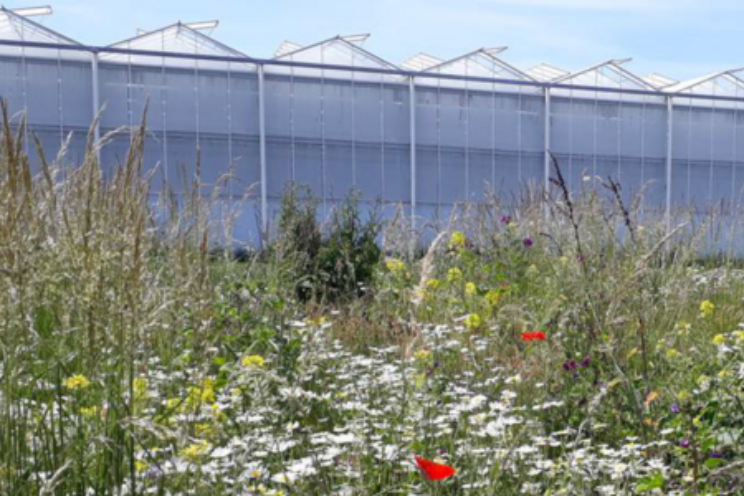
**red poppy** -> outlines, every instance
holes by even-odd
[[[415,459],[418,466],[425,475],[428,480],[444,480],[454,475],[458,472],[450,466],[433,462],[422,458],[416,455]]]
[[[530,332],[523,332],[521,336],[523,341],[542,341],[546,339],[546,333],[542,331],[534,331]]]

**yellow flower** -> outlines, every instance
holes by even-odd
[[[146,398],[147,394],[148,383],[146,378],[142,377],[137,377],[139,378],[134,379],[133,383],[134,395],[135,400],[140,400]]]
[[[174,410],[181,407],[183,404],[182,400],[179,398],[168,398],[166,404],[168,410]]]
[[[135,463],[135,470],[138,474],[143,472],[147,469],[149,465],[145,462],[140,460],[136,460]]]
[[[210,438],[215,434],[214,428],[211,424],[207,423],[200,423],[195,425],[195,433],[197,437]]]
[[[211,405],[212,414],[216,422],[223,422],[228,419],[227,418],[227,414],[222,410],[220,410],[219,406],[216,402]]]
[[[713,303],[708,300],[704,300],[700,305],[700,313],[702,318],[710,318],[713,314],[715,307]]]
[[[259,369],[265,366],[265,361],[263,357],[259,355],[250,355],[242,358],[241,365],[246,368],[253,369]]]
[[[476,284],[472,282],[468,282],[465,287],[465,292],[468,296],[472,296],[476,294],[477,292],[477,288]]]
[[[647,407],[652,403],[659,397],[659,393],[655,391],[651,391],[647,396],[644,402],[645,406]]]
[[[721,345],[725,344],[726,340],[725,336],[722,334],[717,334],[712,340],[712,344],[720,346]]]
[[[477,314],[469,314],[465,319],[464,323],[467,328],[471,330],[477,329],[481,326],[482,322],[480,316]]]
[[[729,377],[733,374],[732,373],[730,370],[724,369],[717,374],[717,376],[722,378]]]
[[[561,256],[559,259],[561,265],[565,266],[567,265],[569,260],[568,257],[565,256]]]
[[[423,373],[419,373],[421,374],[416,374],[414,377],[414,385],[416,389],[421,389],[425,386],[427,376]]]
[[[670,348],[666,350],[666,355],[667,359],[673,359],[677,358],[680,354],[677,350],[673,348]]]
[[[450,282],[454,282],[462,278],[463,276],[462,271],[458,268],[450,268],[447,274],[447,281]]]
[[[316,318],[308,318],[306,321],[307,324],[312,327],[319,327],[323,324],[327,322],[327,321],[326,317],[322,316],[320,316]]]
[[[427,288],[433,291],[435,291],[441,287],[442,283],[442,281],[438,279],[428,279],[426,283]]]
[[[424,349],[423,349],[416,351],[414,354],[414,358],[418,360],[423,361],[427,360],[431,355],[431,351]]]
[[[467,240],[466,236],[462,232],[456,231],[452,233],[449,242],[449,247],[452,249],[460,249],[465,247]]]
[[[206,454],[210,447],[209,443],[204,440],[199,441],[199,442],[192,444],[181,450],[180,456],[194,462]]]
[[[390,259],[386,261],[386,266],[389,271],[395,273],[399,273],[404,271],[406,267],[405,263],[398,259]]]
[[[690,396],[689,392],[683,391],[677,394],[677,398],[681,401],[683,401],[689,398]]]
[[[414,293],[416,297],[422,300],[431,298],[432,294],[424,290],[415,290]]]
[[[64,384],[67,389],[73,390],[78,389],[82,389],[86,388],[90,386],[90,382],[85,376],[81,375],[73,375],[64,381]]]
[[[200,407],[203,404],[212,404],[216,402],[216,396],[214,388],[214,380],[210,378],[206,378],[202,382],[201,386],[189,388],[189,394],[183,407],[188,410]]]
[[[687,322],[681,321],[676,324],[676,328],[677,330],[680,334],[684,334],[688,333],[691,329],[691,324]]]
[[[94,406],[92,407],[81,407],[80,410],[80,414],[87,418],[92,418],[97,416],[99,411],[98,407]]]
[[[486,293],[485,298],[490,305],[495,306],[499,303],[502,297],[501,291],[496,289],[491,289]]]
[[[739,342],[744,342],[744,331],[740,330],[737,331],[734,331],[733,335],[734,334]]]
[[[250,478],[259,478],[263,475],[262,474],[261,470],[257,469],[253,469],[255,470],[251,470],[248,475],[249,475]]]

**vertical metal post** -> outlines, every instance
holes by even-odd
[[[666,203],[665,222],[667,231],[671,230],[672,196],[672,175],[673,141],[673,96],[666,96],[667,112],[667,121],[666,164]]]
[[[100,127],[99,112],[101,111],[100,100],[99,74],[98,61],[98,52],[91,52],[91,59],[92,81],[92,117],[95,123],[93,131],[94,135],[95,147],[97,160],[100,162],[101,158],[100,153]]]
[[[411,182],[410,187],[411,217],[411,225],[415,229],[415,221],[417,201],[417,195],[416,180],[417,176],[416,149],[416,100],[415,79],[412,75],[409,79],[409,117],[410,155],[410,178]]]
[[[268,235],[268,212],[267,189],[266,143],[265,122],[265,98],[264,69],[263,65],[259,65],[258,70],[259,126],[260,183],[261,220],[262,240]]]
[[[547,219],[548,213],[548,199],[550,183],[550,176],[551,160],[550,156],[551,140],[551,97],[549,87],[545,87],[544,90],[544,146],[544,212]]]

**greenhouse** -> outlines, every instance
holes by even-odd
[[[15,124],[26,114],[28,130],[42,142],[47,156],[54,156],[69,138],[66,161],[79,163],[94,116],[103,108],[94,131],[97,138],[107,137],[100,159],[107,168],[124,159],[133,127],[139,124],[147,106],[146,168],[153,169],[153,193],[166,182],[178,191],[198,175],[205,186],[221,184],[220,198],[237,201],[248,197],[235,237],[256,242],[268,230],[288,181],[309,185],[326,214],[351,188],[358,188],[367,206],[381,198],[388,216],[400,205],[419,224],[448,218],[456,204],[483,202],[491,192],[509,206],[525,187],[546,188],[552,168],[548,150],[559,160],[573,190],[598,177],[613,177],[621,183],[626,200],[643,188],[643,209],[670,217],[677,206],[693,206],[700,215],[713,209],[730,216],[735,212],[744,182],[744,132],[739,109],[744,99],[744,83],[739,68],[681,82],[657,74],[641,77],[628,70],[630,59],[610,60],[574,73],[545,64],[522,70],[505,61],[505,48],[482,48],[447,61],[421,53],[397,65],[364,49],[368,35],[338,36],[305,46],[287,40],[270,59],[255,58],[209,37],[217,22],[177,23],[102,47],[88,46],[38,23],[37,16],[52,13],[49,8],[0,9],[0,97],[7,100]]]

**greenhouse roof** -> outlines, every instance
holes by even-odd
[[[80,43],[46,27],[30,19],[30,17],[52,14],[52,9],[49,7],[25,8],[11,10],[4,7],[0,6],[0,39],[44,43],[50,43],[64,45],[80,45]]]
[[[370,37],[367,33],[359,35],[336,36],[305,47],[292,42],[285,41],[276,51],[275,59],[283,59],[298,62],[303,62],[332,65],[390,70],[399,70],[397,66],[364,49],[360,45]]]
[[[264,64],[275,73],[316,76],[320,73],[327,77],[348,77],[378,81],[400,80],[410,73],[420,74],[423,80],[441,74],[447,85],[473,87],[466,77],[478,84],[494,85],[499,80],[535,83],[562,85],[607,90],[627,90],[672,95],[687,95],[744,98],[744,68],[718,72],[681,82],[660,74],[652,74],[642,77],[627,70],[624,65],[632,59],[609,60],[574,73],[543,63],[524,71],[502,60],[501,55],[505,48],[484,48],[447,60],[421,52],[397,65],[365,49],[363,45],[369,34],[337,36],[306,46],[286,40],[275,50],[273,61],[250,58],[242,52],[218,41],[210,36],[218,21],[185,23],[179,22],[153,31],[138,31],[136,36],[102,47],[86,46],[31,19],[52,14],[51,6],[10,9],[0,6],[0,40],[7,40],[6,46],[29,43],[25,56],[48,57],[50,48],[66,45],[68,49],[55,56],[87,58],[89,52],[98,52],[103,61],[145,64],[163,64],[185,67],[246,70],[254,71],[257,64]],[[298,66],[287,67],[286,62],[297,62]],[[80,46],[82,51],[68,50]],[[171,53],[172,57],[158,55]]]
[[[274,54],[275,59],[299,50],[302,48],[302,45],[288,40],[285,40],[277,49]]]
[[[661,89],[669,87],[679,83],[679,81],[673,79],[656,73],[647,75],[643,78],[645,81],[659,89]]]
[[[419,72],[420,71],[424,71],[432,67],[442,64],[443,60],[433,56],[424,53],[420,53],[411,57],[399,65],[406,70]]]
[[[512,79],[526,81],[535,81],[532,77],[520,70],[497,57],[497,55],[505,51],[507,47],[499,47],[497,48],[482,48],[447,61],[442,62],[424,69],[420,72],[422,72],[492,78]]]
[[[139,31],[137,36],[114,43],[109,47],[148,51],[203,55],[212,55],[241,58],[247,57],[243,53],[224,44],[207,35],[200,32],[202,30],[211,30],[217,27],[218,21],[187,23],[179,22],[153,31]]]
[[[544,63],[533,67],[525,72],[537,81],[546,82],[551,82],[569,75],[570,72],[555,67]]]
[[[739,97],[744,95],[744,81],[738,74],[744,71],[744,67],[731,70],[719,72],[675,84],[664,89],[665,92],[679,94],[696,94]]]
[[[557,78],[553,82],[564,84],[572,84],[582,86],[624,89],[651,90],[656,90],[656,87],[642,78],[634,74],[621,66],[633,59],[613,59],[590,67],[584,70]]]

